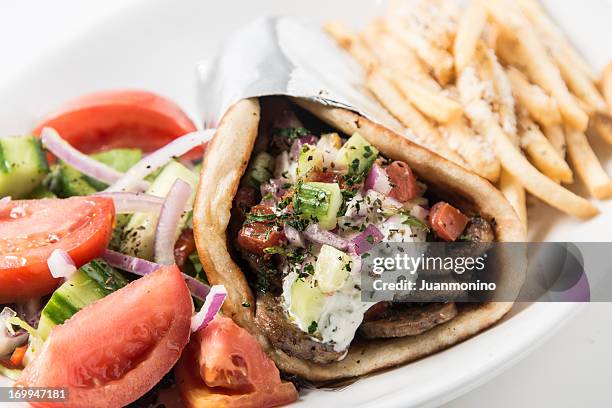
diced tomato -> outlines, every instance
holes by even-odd
[[[53,291],[60,281],[51,276],[46,261],[54,249],[62,249],[68,252],[78,267],[101,255],[110,241],[114,219],[114,207],[112,199],[100,197],[75,197],[66,199],[16,200],[1,208],[0,215],[0,304],[23,301],[30,298],[43,296]]]
[[[244,186],[239,188],[234,199],[234,207],[238,213],[242,220],[244,220],[244,218],[249,211],[257,202],[258,193],[253,187]]]
[[[189,291],[177,267],[163,267],[81,310],[63,324],[55,327],[35,358],[24,370],[16,385],[24,387],[67,387],[69,391],[68,402],[56,405],[74,408],[122,407],[136,400],[156,385],[178,360],[189,339],[191,318],[193,306]],[[52,406],[41,402],[38,406]]]
[[[297,400],[298,394],[292,383],[281,381],[279,371],[253,336],[233,322],[229,317],[217,316],[208,326],[193,336],[191,341],[175,368],[176,381],[183,401],[187,408],[219,407],[262,408],[274,407],[292,403]]]
[[[174,255],[176,264],[181,268],[183,267],[188,258],[190,254],[196,251],[196,247],[194,235],[193,230],[189,228],[182,231],[177,240],[174,247]]]
[[[63,138],[80,151],[90,153],[120,147],[140,148],[146,151],[153,151],[165,145],[177,137],[196,130],[194,123],[188,117],[176,104],[161,96],[147,91],[133,90],[117,90],[87,94],[68,102],[46,119],[33,132],[38,136],[43,127],[47,126],[55,128]],[[202,157],[202,148],[191,150],[188,157],[194,159]]]
[[[400,161],[393,161],[385,170],[392,186],[389,196],[401,202],[405,202],[417,196],[419,192],[415,177],[408,165]]]
[[[437,202],[431,209],[429,215],[430,223],[432,228],[440,238],[446,241],[455,241],[463,232],[468,222],[468,218],[462,212],[446,202]]]
[[[237,244],[242,248],[252,253],[263,255],[264,253],[264,249],[269,247],[278,246],[285,238],[283,232],[278,230],[278,227],[267,223],[259,222],[255,222],[251,223],[248,223],[243,226],[237,238]]]
[[[250,222],[245,223],[239,233],[237,239],[237,244],[242,248],[252,253],[262,255],[264,254],[264,249],[270,247],[279,245],[285,238],[284,233],[280,231],[275,219]],[[255,216],[260,215],[269,215],[274,214],[274,210],[270,207],[265,205],[260,204],[252,207],[250,213]]]

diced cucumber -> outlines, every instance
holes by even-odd
[[[149,260],[153,259],[155,233],[158,219],[158,214],[134,213],[124,229],[123,234],[123,241],[121,247],[121,252]],[[193,204],[195,197],[198,178],[192,171],[183,165],[176,161],[172,161],[164,167],[157,177],[151,184],[146,193],[160,197],[165,197],[168,193],[175,181],[180,178],[191,185],[192,189],[192,194],[190,198],[189,204]],[[184,227],[189,218],[189,214],[183,214],[179,227]]]
[[[248,186],[258,189],[262,183],[267,182],[272,176],[274,169],[274,159],[268,152],[259,152],[253,159],[246,172],[245,183]]]
[[[9,196],[15,199],[24,198],[32,191],[37,188],[49,170],[48,163],[39,138],[32,136],[12,136],[0,138],[0,197]]]
[[[328,230],[332,229],[336,226],[337,218],[337,214],[342,204],[343,200],[341,191],[337,183],[308,182],[299,184],[298,185],[293,197],[293,205],[295,214],[302,219],[319,224],[321,228]]]
[[[109,186],[101,182],[87,176],[70,166],[64,163],[60,163],[59,173],[60,196],[65,197],[88,195],[93,194],[104,189]],[[90,155],[91,157],[98,161],[108,165],[121,172],[125,172],[142,158],[142,153],[140,149],[118,148]]]
[[[297,321],[298,326],[303,330],[307,331],[309,327],[312,327],[312,323],[315,322],[315,328],[324,307],[326,298],[319,288],[315,286],[312,277],[304,279],[299,278],[294,281],[291,287],[291,296],[290,313]]]
[[[37,331],[44,341],[54,326],[61,324],[83,308],[128,284],[126,279],[117,271],[101,260],[94,260],[79,269],[55,291],[42,311]]]
[[[307,178],[312,171],[317,170],[322,168],[323,164],[323,156],[321,151],[317,147],[308,144],[304,144],[301,148],[296,172],[298,178],[303,179]]]
[[[352,262],[351,257],[345,253],[329,245],[323,245],[317,259],[315,266],[314,278],[323,294],[330,294],[342,288],[348,278]]]
[[[336,158],[336,163],[339,167],[348,169],[348,173],[351,175],[359,175],[367,172],[375,161],[379,153],[377,149],[365,140],[362,136],[357,133],[354,133],[341,148]]]

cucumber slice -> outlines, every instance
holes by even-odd
[[[0,197],[10,196],[15,199],[24,198],[35,189],[38,187],[49,170],[48,164],[39,138],[32,136],[12,136],[0,138]]]
[[[54,326],[61,324],[83,308],[128,284],[126,279],[117,271],[101,260],[93,260],[81,268],[55,291],[48,302],[42,310],[37,332],[43,340],[47,338]]]
[[[323,245],[317,259],[315,266],[315,271],[313,276],[323,294],[331,294],[343,287],[349,275],[352,262],[351,257],[339,250],[328,245]]]
[[[313,332],[309,328],[315,327],[324,308],[326,298],[319,288],[315,286],[312,277],[305,279],[297,278],[291,286],[291,303],[289,311],[296,321],[301,330]]]
[[[300,154],[298,160],[297,170],[296,170],[298,178],[303,179],[307,178],[310,173],[314,171],[323,167],[323,156],[321,150],[314,146],[308,144],[304,144],[301,149]]]
[[[154,242],[155,234],[158,218],[158,214],[135,213],[130,219],[123,232],[123,241],[121,245],[121,252],[149,260],[153,260]],[[190,204],[193,204],[195,197],[198,178],[191,170],[178,162],[172,161],[164,167],[157,177],[151,184],[146,193],[160,197],[165,197],[176,180],[179,178],[191,185],[192,189],[192,194],[190,198]],[[179,227],[184,228],[191,215],[187,213],[182,216]]]
[[[377,158],[379,151],[365,140],[362,136],[355,132],[342,147],[338,153],[336,160],[336,164],[338,167],[348,169],[349,175],[362,175],[368,172],[370,168]]]
[[[308,221],[319,224],[323,229],[330,230],[336,226],[337,220],[337,215],[343,201],[342,193],[337,183],[307,182],[298,184],[293,197],[293,205],[295,214],[302,219]]]
[[[272,176],[274,169],[274,158],[266,152],[259,152],[254,158],[246,171],[245,184],[258,190],[261,184],[268,181]]]

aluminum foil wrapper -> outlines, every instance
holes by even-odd
[[[231,105],[244,98],[278,95],[308,98],[325,105],[346,108],[357,112],[380,124],[384,125],[399,133],[406,134],[406,130],[363,89],[364,73],[361,67],[324,32],[320,25],[310,24],[291,17],[273,16],[257,19],[233,35],[215,58],[201,62],[198,66],[198,109],[205,128],[214,128]]]

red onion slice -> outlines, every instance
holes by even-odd
[[[354,244],[354,250],[357,255],[361,255],[366,252],[372,249],[375,245],[383,240],[384,236],[378,228],[375,225],[371,224],[366,227],[367,228],[350,241]]]
[[[77,269],[74,262],[70,256],[65,250],[59,249],[55,249],[47,259],[47,264],[49,268],[51,275],[55,278],[63,278],[68,279],[75,273]]]
[[[290,149],[290,156],[293,160],[297,160],[299,158],[303,145],[307,144],[311,146],[316,147],[318,139],[315,135],[308,135],[295,140],[292,145]]]
[[[215,285],[211,287],[202,307],[199,312],[192,316],[191,323],[191,331],[196,332],[204,328],[215,318],[222,306],[227,295],[227,291],[223,285]]]
[[[296,229],[287,224],[284,224],[283,231],[284,234],[290,244],[297,247],[305,248],[304,240],[301,233]]]
[[[8,307],[4,307],[0,315],[0,358],[2,358],[10,356],[16,348],[25,344],[28,338],[28,333],[22,330],[17,331],[13,331],[10,320],[18,315],[16,312]]]
[[[163,198],[147,194],[132,193],[126,192],[101,192],[93,195],[107,197],[113,199],[116,214],[119,214],[141,212],[148,213],[159,213],[165,200]]]
[[[168,144],[145,157],[135,165],[128,170],[124,175],[107,189],[107,191],[131,191],[137,188],[139,181],[143,180],[146,176],[163,166],[173,158],[181,156],[196,147],[201,145],[211,139],[216,129],[208,129],[190,133],[174,140]]]
[[[304,235],[309,241],[320,244],[324,244],[329,245],[339,250],[346,250],[348,247],[349,241],[329,231],[321,229],[318,224],[311,224],[304,230]]]
[[[42,128],[41,137],[42,144],[55,156],[84,174],[107,184],[112,184],[121,178],[124,174],[109,166],[95,160],[89,156],[77,150],[61,137],[55,129],[48,127]],[[139,179],[139,187],[146,189],[149,184]]]
[[[171,265],[175,263],[174,250],[174,246],[179,234],[179,222],[185,210],[192,193],[191,185],[181,179],[177,179],[172,186],[165,199],[161,209],[156,229],[154,248],[155,250],[155,262],[164,265]]]
[[[139,258],[106,249],[102,257],[110,266],[141,276],[146,275],[162,267],[162,265]],[[209,286],[198,280],[184,273],[182,273],[184,279],[191,293],[194,297],[203,301],[206,297],[210,290]]]
[[[0,210],[2,210],[2,208],[9,205],[11,201],[11,197],[10,196],[6,196],[0,199]]]
[[[365,190],[373,190],[385,195],[389,193],[392,189],[392,187],[386,172],[384,169],[376,164],[374,164],[371,169],[367,177],[365,184]]]

